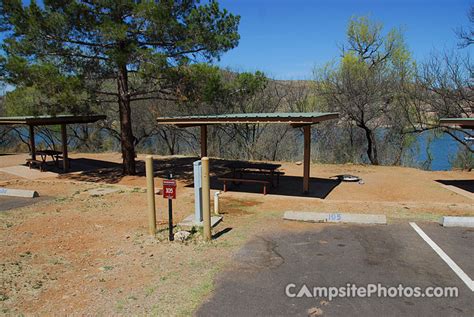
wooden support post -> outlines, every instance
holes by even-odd
[[[207,125],[201,125],[201,158],[203,157],[207,157]]]
[[[210,241],[212,237],[211,232],[211,226],[210,203],[210,189],[209,166],[209,158],[204,157],[201,159],[202,163],[202,192],[203,214],[203,227],[204,237],[205,241]]]
[[[29,139],[31,154],[31,159],[36,160],[36,156],[35,141],[34,127],[33,125],[29,125]]]
[[[308,125],[304,127],[304,159],[303,166],[304,164],[303,185],[303,193],[305,194],[309,193],[310,168],[310,159],[311,137],[311,127],[312,126]]]
[[[66,124],[61,124],[61,130],[62,148],[63,164],[63,168],[64,172],[67,172],[69,167],[68,151],[67,146],[67,135]]]
[[[156,234],[156,218],[155,199],[154,180],[153,161],[153,157],[150,155],[148,155],[145,160],[147,187],[147,192],[148,212],[149,230],[149,234],[153,236]]]

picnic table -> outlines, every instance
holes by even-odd
[[[42,162],[45,163],[47,162],[47,158],[49,155],[57,167],[60,158],[62,158],[63,152],[54,150],[41,150],[36,152],[37,155],[40,155]]]
[[[268,177],[271,181],[273,187],[274,176],[277,175],[277,185],[279,182],[279,175],[282,173],[277,171],[281,166],[281,164],[265,163],[240,162],[231,162],[231,163],[224,165],[228,168],[232,170],[232,174],[234,178],[237,178],[237,174],[239,174],[240,178],[243,178],[244,174],[262,174]]]
[[[48,155],[52,160],[57,167],[59,164],[59,159],[64,159],[64,155],[63,152],[54,150],[41,150],[39,151],[35,151],[36,155],[39,155],[41,159],[40,160],[36,158],[30,158],[26,159],[27,165],[31,168],[36,165],[40,168],[40,171],[44,171],[47,164]]]
[[[281,164],[265,163],[237,162],[234,162],[224,165],[231,170],[231,175],[225,175],[218,178],[220,180],[224,182],[224,192],[227,191],[227,182],[232,182],[233,184],[246,183],[255,183],[263,185],[263,194],[265,195],[267,192],[267,186],[270,185],[275,188],[274,181],[276,175],[277,179],[277,185],[279,185],[279,175],[285,174],[277,169],[281,167]],[[259,179],[251,178],[247,175],[251,175],[254,174],[263,174],[265,179]]]

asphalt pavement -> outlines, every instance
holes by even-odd
[[[406,316],[474,316],[474,293],[456,273],[408,223],[387,225],[367,225],[315,224],[311,229],[300,232],[283,232],[252,238],[235,256],[231,267],[217,277],[215,293],[195,312],[199,316]],[[466,228],[444,228],[434,223],[418,223],[419,227],[472,279],[474,275],[474,230]],[[369,297],[343,297],[341,293],[334,298],[314,295],[314,288],[329,287],[337,288],[364,287],[370,284],[386,289],[400,287],[419,287],[424,294],[428,287],[457,287],[458,297],[445,296],[440,298],[402,296],[384,297],[383,290],[380,296],[373,294]]]

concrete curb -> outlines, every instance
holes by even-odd
[[[0,188],[0,196],[20,197],[27,198],[32,198],[39,197],[39,196],[38,192],[30,190],[13,189],[5,188]]]
[[[195,222],[194,219],[194,214],[192,215],[190,215],[184,219],[183,220],[182,222],[178,223],[178,226],[183,227],[189,228],[196,227],[201,227],[203,226],[203,222]],[[211,216],[211,227],[215,227],[216,225],[220,223],[223,217],[221,216]]]
[[[464,190],[460,188],[450,185],[446,185],[442,184],[441,186],[446,189],[456,193],[463,196],[474,200],[474,194],[466,190]]]
[[[461,217],[445,216],[440,219],[440,224],[444,226],[445,227],[469,227],[474,228],[474,217]]]
[[[346,223],[369,224],[387,224],[386,215],[364,214],[338,213],[325,213],[303,212],[288,211],[284,213],[283,219],[286,220],[300,221],[322,223],[328,222],[331,223]]]

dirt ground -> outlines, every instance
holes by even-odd
[[[311,176],[315,178],[310,187],[316,192],[327,187],[322,197],[303,197],[299,195],[279,194],[277,189],[266,195],[246,191],[245,187],[222,194],[220,205],[225,220],[214,229],[215,238],[212,243],[203,243],[199,231],[186,243],[171,243],[166,240],[167,205],[165,200],[157,197],[157,219],[160,231],[155,238],[147,235],[145,180],[143,169],[143,156],[139,154],[138,175],[123,177],[117,164],[121,161],[119,153],[87,154],[71,154],[76,167],[87,166],[86,172],[75,171],[71,173],[30,179],[5,172],[5,168],[22,164],[27,155],[0,155],[0,187],[33,189],[50,198],[29,206],[0,212],[0,313],[9,314],[141,314],[189,315],[213,289],[213,278],[228,262],[231,256],[250,237],[269,230],[298,230],[299,224],[281,221],[283,211],[330,211],[386,214],[391,222],[404,221],[408,219],[435,221],[442,215],[474,215],[473,191],[463,185],[464,195],[446,188],[442,184],[472,184],[474,173],[458,171],[442,172],[428,172],[410,168],[349,165],[311,165]],[[159,157],[155,162],[156,186],[161,187],[162,180],[170,171],[178,180],[178,198],[174,204],[176,222],[193,213],[192,162],[196,158],[178,157]],[[339,174],[353,174],[362,178],[365,183],[335,183],[331,177]],[[302,165],[281,162],[285,176],[293,177],[302,175]],[[88,191],[97,188],[114,188],[115,192],[103,196],[91,195]],[[222,167],[221,160],[212,160],[211,170],[217,174]],[[299,194],[302,186],[299,182],[287,187]],[[100,162],[100,169],[94,168]]]

